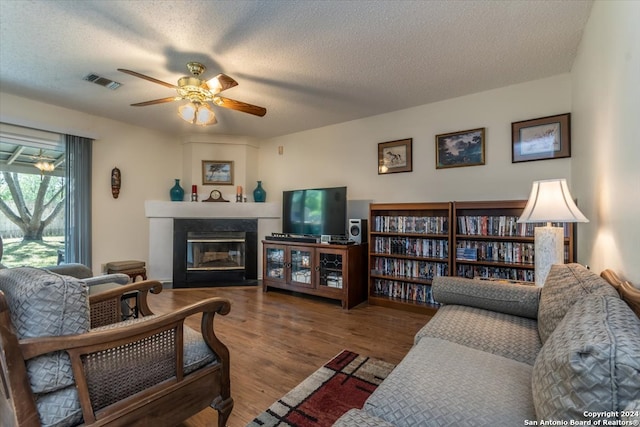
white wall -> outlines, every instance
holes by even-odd
[[[189,196],[192,184],[197,185],[200,200],[207,199],[214,188],[220,190],[226,200],[234,202],[238,186],[242,187],[243,193],[249,202],[253,201],[251,192],[255,186],[257,170],[257,162],[259,143],[254,138],[225,135],[194,135],[184,138],[182,156],[183,161],[185,200],[189,200]],[[202,174],[202,160],[233,161],[233,185],[203,185]]]
[[[610,267],[632,283],[640,284],[640,258],[638,250],[640,243],[640,27],[640,2],[626,1],[595,1],[572,70],[574,123],[573,179],[574,196],[579,198],[584,213],[591,221],[588,227],[579,227],[578,252],[583,260],[596,272]]]
[[[551,178],[566,178],[570,183],[572,159],[568,158],[511,164],[511,122],[571,112],[571,85],[569,73],[550,78],[502,88],[377,116],[270,139],[261,143],[259,172],[268,193],[267,201],[280,200],[282,191],[287,189],[347,185],[349,199],[389,202],[527,199],[533,180]],[[442,169],[435,169],[435,134],[486,127],[486,164],[482,166]],[[413,172],[377,175],[377,143],[413,137]],[[278,154],[278,146],[283,146],[283,155]]]
[[[144,200],[169,200],[169,190],[174,184],[174,178],[180,178],[182,174],[180,162],[175,160],[181,157],[180,145],[175,139],[140,128],[118,123],[114,123],[107,129],[103,129],[100,138],[93,144],[92,203],[93,260],[92,265],[94,272],[102,271],[102,267],[106,262],[133,259],[149,261],[149,227],[144,208]],[[110,178],[112,167],[119,167],[122,175],[122,185],[118,199],[114,199],[111,194]]]
[[[2,93],[0,97],[0,121],[52,131],[88,137],[96,139],[93,149],[92,200],[93,257],[92,268],[96,274],[101,271],[101,266],[107,262],[128,259],[148,260],[148,221],[144,214],[144,200],[169,200],[169,189],[174,183],[173,178],[182,176],[181,157],[181,147],[177,139],[149,130],[8,94]],[[110,182],[111,170],[117,166],[122,172],[122,186],[118,200],[112,198]]]

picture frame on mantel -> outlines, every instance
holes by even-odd
[[[378,144],[378,175],[412,171],[412,138],[405,139],[381,143]]]
[[[483,165],[485,164],[485,128],[467,130],[436,135],[435,139],[436,147],[436,169]]]
[[[203,160],[202,163],[202,185],[233,185],[233,161]]]
[[[557,115],[515,122],[512,123],[512,163],[571,157],[571,150],[570,113],[566,113]]]

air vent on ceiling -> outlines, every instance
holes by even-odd
[[[100,85],[112,90],[115,90],[121,86],[122,84],[98,75],[93,73],[87,75],[82,79],[99,85]]]

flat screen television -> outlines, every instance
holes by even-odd
[[[283,233],[314,236],[327,235],[341,236],[345,235],[347,227],[347,187],[335,187],[333,188],[324,188],[283,191]]]

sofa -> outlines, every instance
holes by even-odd
[[[230,311],[230,301],[219,298],[210,298],[162,315],[154,315],[149,308],[147,296],[162,292],[162,283],[153,280],[124,284],[93,294],[89,294],[88,277],[83,279],[57,273],[73,271],[59,269],[55,272],[31,267],[0,269],[0,425],[4,427],[67,427],[81,425],[120,426],[174,426],[207,407],[219,410],[218,425],[224,427],[233,407],[230,389],[229,350],[215,335],[213,323],[216,314],[225,315]],[[119,306],[123,295],[136,292],[140,318],[121,321]],[[188,327],[183,323],[190,315],[200,318],[200,332]]]
[[[415,336],[414,346],[369,398],[361,409],[351,409],[335,422],[336,426],[488,426],[563,425],[621,425],[640,421],[640,319],[607,281],[579,264],[553,265],[543,287],[452,277],[438,277],[433,280],[433,296],[442,305],[434,316]]]

